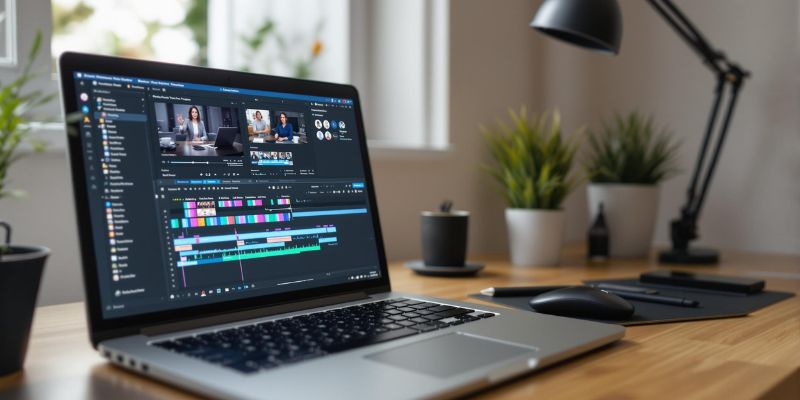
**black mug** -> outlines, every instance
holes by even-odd
[[[451,212],[423,212],[421,216],[422,244],[423,259],[426,266],[440,266],[461,267],[465,265],[467,246],[467,239],[469,212],[465,211],[453,211]]]
[[[37,246],[9,246],[4,254],[0,254],[0,376],[19,371],[23,366],[28,345],[29,335],[44,264],[50,252],[48,248]]]

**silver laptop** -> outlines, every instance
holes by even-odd
[[[625,333],[622,327],[391,291],[357,91],[351,86],[66,52],[60,59],[61,85],[69,131],[68,140],[78,218],[91,340],[100,354],[116,365],[211,397],[264,399],[309,398],[423,398],[455,396],[489,386],[618,340]],[[307,142],[243,142],[243,154],[226,156],[213,152],[160,152],[159,130],[173,130],[179,109],[189,123],[216,127],[225,115],[247,139],[257,110],[265,121],[288,109],[307,127],[315,127]]]

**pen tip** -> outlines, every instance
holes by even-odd
[[[483,295],[489,296],[493,296],[495,291],[494,288],[488,288],[480,290],[480,293]]]

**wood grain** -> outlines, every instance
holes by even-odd
[[[475,395],[479,398],[504,399],[534,398],[557,399],[702,399],[713,398],[736,399],[773,398],[800,399],[800,297],[794,297],[741,318],[661,324],[629,327],[623,340],[609,347]],[[131,399],[194,398],[191,394],[113,367],[105,363],[90,347],[82,302],[37,308],[25,372],[0,378],[0,398],[67,398]],[[565,249],[561,266],[555,267],[513,267],[502,257],[486,257],[487,267],[477,278],[435,278],[418,276],[398,263],[391,263],[390,272],[394,290],[461,300],[477,301],[466,296],[486,287],[499,286],[578,283],[585,279],[625,278],[659,267],[653,260],[627,260],[598,264],[586,264],[582,246],[575,245]],[[702,272],[764,277],[769,289],[800,293],[800,257],[791,256],[725,252],[720,266],[699,268]]]

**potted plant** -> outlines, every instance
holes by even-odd
[[[5,240],[0,243],[0,333],[0,375],[16,372],[22,368],[27,348],[27,344],[40,281],[45,261],[50,250],[41,246],[20,246],[11,244],[11,228],[8,223],[0,222],[0,227],[5,234]],[[41,44],[41,33],[35,39],[26,64],[22,67],[19,77],[13,81],[4,85],[0,84],[0,201],[7,197],[18,196],[23,192],[7,189],[7,174],[10,166],[24,155],[17,147],[28,137],[29,131],[30,112],[53,99],[54,95],[46,95],[39,91],[25,91],[26,85],[38,74],[32,69]],[[34,150],[42,150],[43,143],[31,140]]]
[[[577,145],[575,141],[562,139],[559,113],[555,111],[550,118],[546,113],[529,118],[524,106],[519,113],[509,110],[512,126],[499,122],[494,130],[482,128],[496,164],[486,169],[500,183],[507,206],[505,214],[509,235],[511,260],[514,265],[553,265],[558,264],[563,237],[565,216],[560,204],[576,183],[569,175]]]
[[[656,131],[652,118],[632,111],[628,116],[617,115],[610,121],[603,121],[601,131],[589,136],[589,155],[584,167],[591,182],[588,186],[588,205],[590,218],[595,218],[602,203],[609,234],[610,256],[625,257],[642,257],[647,255],[650,247],[657,213],[659,190],[659,183],[676,171],[674,163],[679,144],[671,140],[671,133],[665,128]]]

